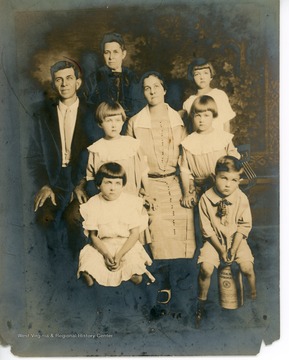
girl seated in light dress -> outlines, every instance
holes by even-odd
[[[211,83],[215,75],[215,71],[211,62],[203,58],[197,58],[188,66],[188,78],[193,81],[197,88],[196,94],[191,95],[183,104],[183,109],[188,116],[191,110],[191,107],[196,98],[203,95],[208,95],[212,97],[215,101],[217,105],[218,110],[218,114],[215,118],[214,116],[213,125],[214,128],[224,130],[230,132],[230,122],[236,115],[231,106],[227,94],[223,90],[216,88],[212,88]]]
[[[121,282],[130,280],[138,285],[142,280],[142,275],[146,274],[153,283],[154,278],[147,269],[145,265],[151,265],[152,261],[139,241],[139,232],[147,226],[147,218],[142,211],[143,207],[143,202],[142,198],[123,192],[127,179],[125,171],[121,165],[115,162],[111,162],[102,165],[99,169],[96,175],[95,181],[100,193],[92,197],[84,204],[80,205],[80,212],[84,220],[83,225],[84,231],[92,243],[86,245],[81,251],[79,256],[78,279],[81,275],[89,287],[92,286],[95,280],[99,284],[105,286],[119,286]]]
[[[215,101],[211,96],[203,95],[195,100],[192,106],[190,116],[194,124],[195,131],[184,139],[181,144],[182,148],[182,153],[180,163],[180,167],[183,190],[183,197],[181,202],[184,207],[190,208],[197,203],[202,194],[213,185],[213,180],[212,176],[214,173],[217,160],[221,157],[227,155],[231,155],[239,159],[240,155],[232,142],[233,135],[223,130],[213,128],[213,121],[218,115],[217,105]]]

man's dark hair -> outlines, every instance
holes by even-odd
[[[69,68],[73,68],[76,79],[80,78],[81,73],[79,65],[76,64],[78,63],[74,63],[70,61],[59,61],[50,67],[50,72],[52,80],[54,80],[55,73],[58,71]]]

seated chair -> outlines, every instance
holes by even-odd
[[[241,160],[244,168],[244,173],[245,177],[241,183],[240,188],[246,193],[256,184],[257,180],[257,176],[256,174],[249,163],[250,159],[250,144],[243,144],[237,146],[238,152],[239,152],[241,156]]]

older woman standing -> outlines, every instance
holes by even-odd
[[[168,303],[171,297],[170,273],[178,262],[170,260],[177,259],[193,258],[196,247],[193,220],[193,211],[182,207],[180,203],[182,195],[178,171],[178,161],[180,154],[180,144],[186,135],[184,124],[178,113],[165,103],[166,88],[161,75],[156,72],[147,72],[142,79],[142,83],[144,95],[148,103],[146,107],[129,120],[127,134],[140,140],[142,149],[146,155],[149,168],[149,198],[155,199],[155,204],[148,210],[150,219],[150,247],[153,257],[157,262],[159,272],[162,276],[158,283],[163,285],[158,290],[157,303],[161,304]],[[159,306],[153,306],[151,313],[152,317],[157,317],[165,311]]]

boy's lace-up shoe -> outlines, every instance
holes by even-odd
[[[202,307],[198,306],[196,311],[195,314],[195,328],[198,329],[200,328],[201,322],[202,321],[205,316],[206,318],[206,311],[204,307]]]

